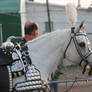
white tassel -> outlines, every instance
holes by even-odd
[[[66,8],[66,14],[68,19],[70,23],[70,25],[71,23],[73,27],[77,21],[77,10],[74,4],[72,3],[68,3],[65,8]]]

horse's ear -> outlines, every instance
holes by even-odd
[[[87,26],[88,23],[86,21],[82,21],[77,30],[80,31],[80,30],[83,31],[81,30],[85,31],[84,30]]]

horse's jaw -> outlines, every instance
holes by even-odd
[[[80,63],[81,59],[81,58],[78,53],[76,47],[75,49],[75,45],[73,41],[74,40],[72,40],[67,50],[65,55],[66,57],[65,58],[73,63],[78,64]]]

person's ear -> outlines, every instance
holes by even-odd
[[[35,30],[35,35],[37,38],[38,34],[38,30]]]

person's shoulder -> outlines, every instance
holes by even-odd
[[[21,47],[22,46],[27,42],[25,39],[26,38],[22,38],[21,42],[20,43]]]

